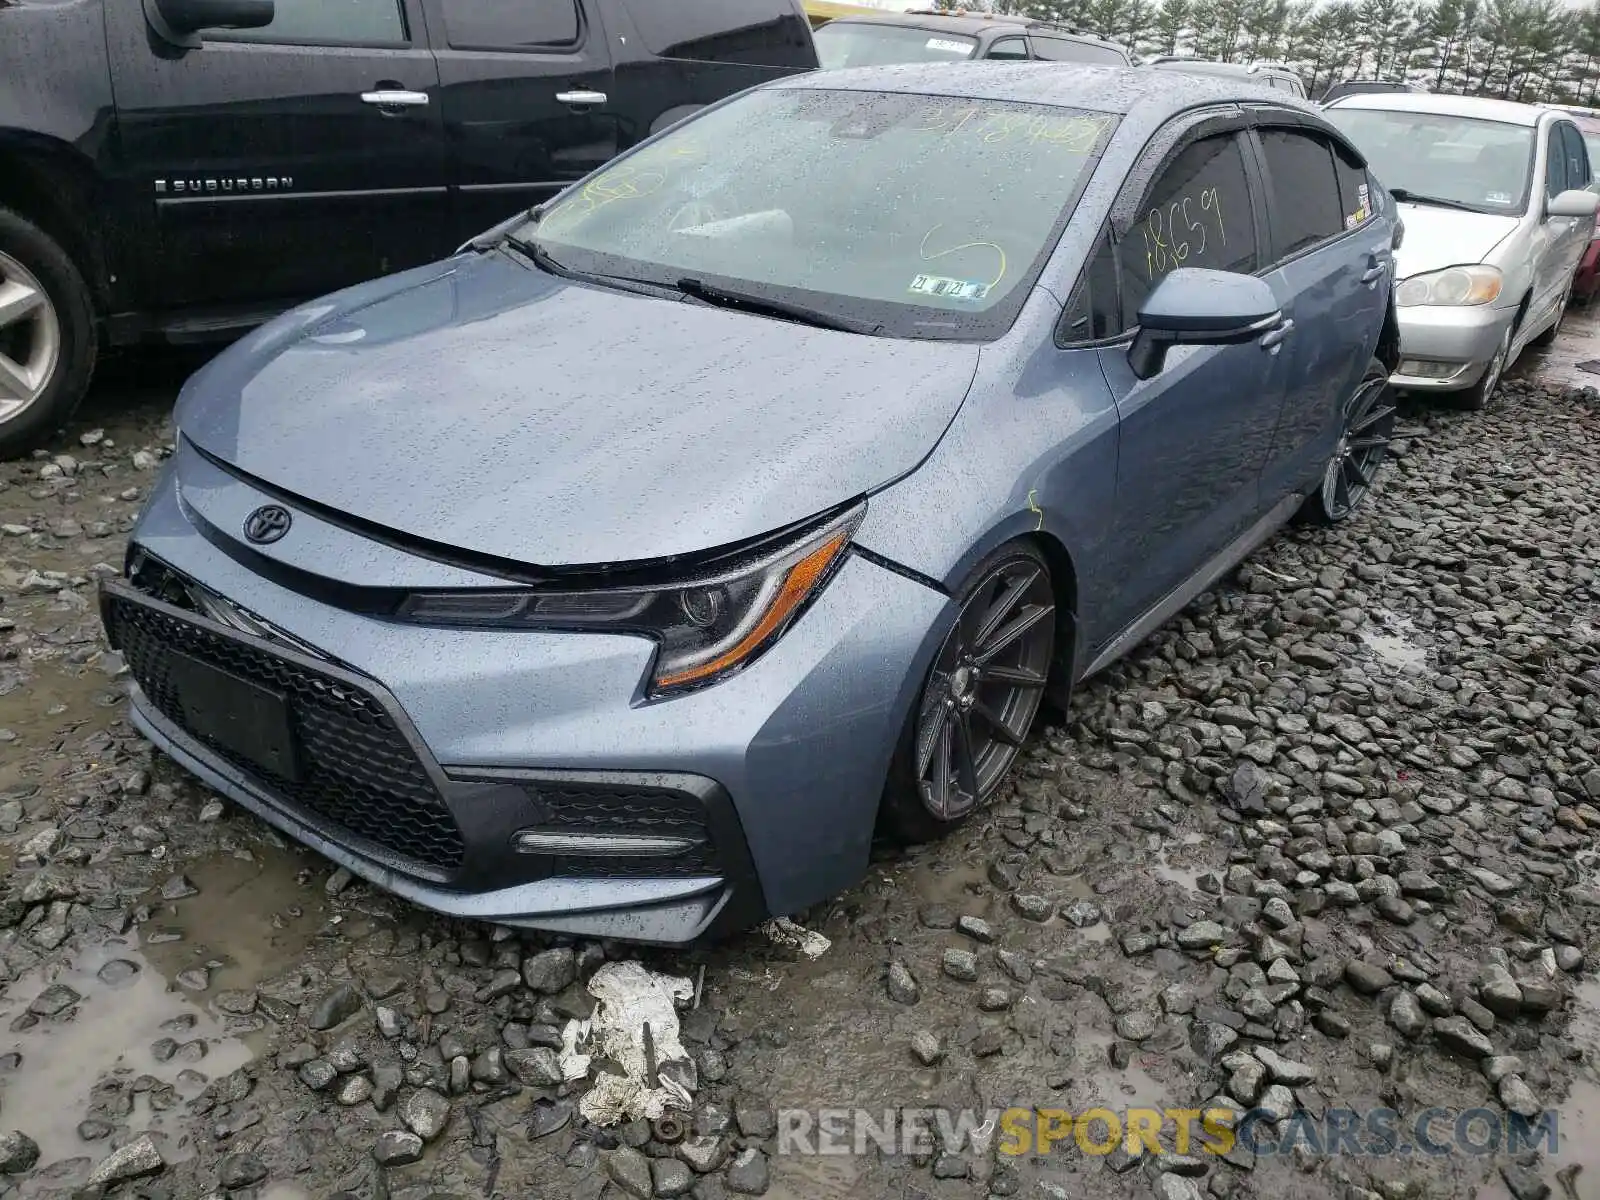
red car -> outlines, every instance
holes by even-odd
[[[1600,290],[1600,225],[1598,225],[1576,270],[1571,297],[1573,301],[1588,303]],[[1596,182],[1592,187],[1600,187],[1600,110],[1568,107],[1564,110],[1571,114],[1583,137]]]

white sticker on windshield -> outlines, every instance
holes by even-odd
[[[971,301],[982,300],[990,293],[991,285],[986,283],[960,280],[923,274],[919,274],[912,280],[908,292],[948,300]]]
[[[1369,186],[1365,183],[1358,184],[1358,208],[1365,210],[1369,204]]]
[[[926,40],[925,47],[930,50],[957,54],[965,57],[971,53],[972,46],[967,43],[934,37]]]
[[[1492,192],[1487,194],[1486,199],[1487,203],[1500,204],[1510,204],[1512,201],[1512,197],[1509,193],[1499,192]]]

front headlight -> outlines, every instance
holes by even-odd
[[[1464,265],[1410,277],[1401,283],[1394,294],[1398,306],[1473,306],[1491,303],[1501,294],[1503,276],[1497,268],[1485,265]]]
[[[421,624],[460,627],[559,629],[643,634],[660,644],[652,672],[652,695],[703,686],[749,664],[774,643],[837,568],[865,511],[864,504],[774,550],[768,549],[724,571],[667,585],[586,590],[534,590],[419,593],[408,597],[397,612],[400,619]]]

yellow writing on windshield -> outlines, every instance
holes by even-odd
[[[573,195],[546,214],[541,221],[541,227],[552,232],[560,232],[605,206],[623,200],[642,198],[656,193],[671,175],[675,166],[702,158],[700,148],[692,143],[670,144],[665,146],[651,147],[599,175],[585,184]]]
[[[914,132],[938,133],[951,137],[961,134],[971,136],[987,144],[1019,143],[1057,145],[1071,152],[1088,153],[1111,124],[1110,117],[1053,117],[1030,112],[994,111],[972,103],[935,107],[922,114],[911,127]]]
[[[993,241],[979,240],[969,241],[932,253],[928,252],[928,244],[936,232],[943,227],[941,223],[934,226],[926,233],[919,247],[919,257],[924,261],[932,261],[952,255],[964,250],[977,249],[992,249],[998,257],[998,270],[992,280],[988,281],[986,288],[991,290],[1001,282],[1008,268],[1007,257],[1004,248]]]
[[[1147,277],[1151,281],[1186,262],[1190,257],[1204,255],[1209,244],[1224,248],[1227,243],[1226,229],[1218,192],[1214,186],[1194,195],[1186,195],[1149,210],[1139,227],[1143,238],[1147,265]]]

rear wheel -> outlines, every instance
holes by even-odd
[[[910,715],[892,764],[884,802],[885,825],[904,841],[931,841],[960,827],[994,794],[1020,753],[1043,698],[1054,651],[1056,618],[1053,587],[1047,562],[1030,544],[1012,543],[983,560],[959,595],[960,614],[944,641]]]
[[[1299,515],[1310,524],[1331,525],[1349,518],[1365,500],[1385,460],[1395,425],[1396,411],[1385,365],[1374,358],[1353,395],[1346,402],[1340,440],[1325,470],[1319,490],[1307,499]]]
[[[34,447],[69,418],[86,392],[96,358],[97,344],[91,295],[78,269],[64,250],[38,227],[9,210],[0,208],[0,457],[19,454]]]

